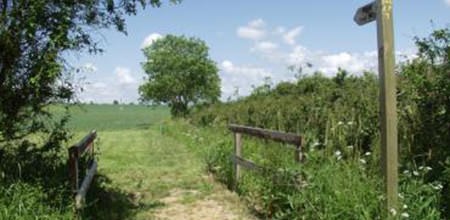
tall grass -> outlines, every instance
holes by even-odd
[[[306,158],[305,164],[296,164],[293,160],[292,153],[279,144],[267,143],[253,139],[243,139],[243,154],[245,158],[250,159],[269,169],[261,174],[243,170],[243,175],[238,187],[237,191],[262,219],[387,219],[382,203],[384,199],[381,189],[382,180],[378,170],[379,156],[378,151],[368,152],[354,152],[350,146],[345,152],[337,151],[330,154],[313,143],[307,145]],[[195,127],[183,121],[166,124],[166,134],[186,143],[196,152],[204,158],[205,169],[214,174],[217,180],[233,189],[233,167],[230,157],[233,153],[233,142],[232,135],[225,127],[217,126],[202,128]],[[399,210],[393,210],[389,219],[442,219],[439,206],[441,202],[440,194],[443,186],[438,182],[427,182],[425,177],[430,168],[421,167],[409,170],[402,170],[400,177]]]

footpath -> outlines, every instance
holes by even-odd
[[[122,198],[108,198],[110,205],[118,208],[129,207],[126,215],[114,212],[114,207],[109,207],[111,211],[107,214],[109,218],[120,219],[153,219],[214,220],[255,219],[236,194],[229,191],[222,185],[214,181],[212,177],[206,173],[201,159],[184,145],[169,137],[163,135],[156,129],[140,130],[105,131],[99,134],[100,140],[100,152],[99,173],[104,176],[110,187],[120,191]],[[114,201],[121,200],[122,204]],[[101,197],[98,202],[103,202]]]

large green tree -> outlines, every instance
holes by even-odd
[[[21,155],[27,154],[37,158],[37,151],[58,152],[55,147],[62,146],[58,143],[66,137],[63,127],[65,120],[53,120],[48,107],[51,103],[72,101],[76,86],[69,79],[68,74],[77,72],[65,59],[69,55],[82,52],[97,53],[103,51],[99,46],[99,29],[114,28],[118,31],[126,34],[125,23],[125,16],[136,14],[139,9],[147,6],[154,7],[160,7],[162,0],[91,0],[73,1],[51,0],[0,0],[0,161],[5,165],[6,155],[11,153]],[[43,134],[46,145],[39,148],[26,137],[31,134]],[[166,0],[172,2],[177,2],[180,0]],[[19,161],[28,161],[23,158]]]
[[[170,106],[172,115],[176,117],[184,116],[189,112],[190,106],[201,103],[211,103],[217,101],[220,95],[220,80],[215,62],[211,60],[208,54],[208,48],[205,42],[197,38],[190,38],[183,36],[168,35],[158,40],[142,50],[147,59],[143,64],[143,68],[148,77],[146,82],[140,86],[139,91],[142,99],[160,103],[166,103]]]

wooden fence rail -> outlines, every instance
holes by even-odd
[[[245,126],[233,124],[229,124],[229,128],[234,134],[234,155],[232,155],[231,159],[234,165],[234,187],[236,188],[238,184],[241,174],[241,167],[254,171],[262,171],[263,167],[257,165],[253,162],[242,157],[242,134],[264,139],[269,139],[278,142],[282,143],[291,144],[295,146],[294,156],[294,160],[300,163],[303,161],[303,157],[302,148],[303,140],[301,136],[293,133],[287,133],[259,128]]]
[[[94,130],[88,134],[78,143],[74,145],[68,149],[69,157],[68,166],[69,164],[69,174],[72,191],[73,191],[75,200],[75,208],[80,210],[83,206],[86,194],[91,183],[97,171],[97,163],[94,157],[94,141],[97,135],[96,131]],[[86,173],[80,185],[79,178],[80,174],[79,165],[81,159],[85,153],[88,153],[88,159],[86,167]]]

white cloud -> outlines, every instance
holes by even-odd
[[[271,41],[258,41],[260,42],[255,42],[255,43],[254,47],[249,51],[254,52],[261,56],[270,60],[271,61],[276,62],[282,59],[283,58],[279,51],[279,45]]]
[[[263,83],[265,78],[268,77],[273,78],[275,75],[270,71],[264,68],[247,65],[234,65],[230,60],[225,60],[220,63],[221,70],[222,70],[220,74],[222,86],[222,98],[226,98],[232,95],[236,88],[239,88],[240,95],[249,95],[251,91],[251,86],[253,85],[257,86]]]
[[[238,76],[241,78],[239,79],[244,79],[247,77],[254,79],[257,78],[261,78],[268,77],[272,76],[272,73],[262,68],[257,67],[245,66],[238,66],[234,65],[231,61],[227,60],[224,60],[221,64],[222,70],[226,73]]]
[[[279,26],[275,29],[275,33],[278,34],[284,34],[286,31],[285,27],[281,26]]]
[[[444,0],[448,7],[449,6],[450,8],[450,0]]]
[[[301,32],[303,28],[302,26],[298,26],[286,32],[279,30],[283,35],[282,35],[284,42],[290,45],[295,45],[296,43],[296,39],[297,37]]]
[[[248,26],[255,28],[263,28],[265,25],[265,23],[263,19],[259,18],[254,20],[253,20],[248,23]]]
[[[93,73],[97,72],[98,68],[92,63],[88,62],[89,63],[85,63],[81,68],[82,70],[86,72]]]
[[[302,46],[298,45],[293,48],[292,52],[289,53],[286,60],[288,65],[295,65],[299,64],[304,63],[306,62],[306,58],[309,51],[305,48]]]
[[[118,81],[120,85],[128,85],[136,83],[136,81],[131,74],[131,73],[130,69],[122,67],[116,67],[114,71],[116,75]]]
[[[258,51],[263,51],[263,52],[276,50],[278,47],[278,45],[277,44],[270,41],[263,41],[256,43],[255,49],[260,50]]]
[[[138,100],[139,96],[138,92],[138,88],[140,81],[136,80],[132,75],[130,69],[122,67],[116,67],[114,71],[115,74],[114,77],[109,76],[105,76],[99,77],[99,75],[86,75],[86,82],[82,84],[83,90],[77,95],[81,102],[88,102],[92,101],[98,103],[112,103],[114,99],[124,103],[135,102]]]
[[[161,34],[157,33],[152,33],[148,35],[144,40],[141,45],[141,49],[145,48],[149,46],[155,42],[157,40],[163,37]]]
[[[351,73],[356,74],[360,74],[364,71],[369,70],[375,71],[377,67],[377,51],[370,51],[372,52],[357,53],[353,53],[343,52],[335,54],[329,54],[321,56],[316,61],[317,69],[327,75],[333,75],[337,72],[338,68],[341,68],[347,70]]]
[[[91,86],[92,88],[97,89],[103,89],[107,88],[107,85],[103,82],[94,82],[96,83],[92,83]]]
[[[233,64],[232,62],[228,60],[224,60],[221,64],[221,66],[223,70],[223,71],[228,72],[228,73],[233,71]]]
[[[312,63],[312,67],[308,68],[308,72],[316,71],[320,71],[326,75],[331,76],[337,72],[338,68],[342,68],[347,70],[353,74],[361,74],[364,70],[377,72],[377,51],[355,52],[344,52],[330,53],[325,51],[311,50],[297,41],[298,36],[303,32],[303,26],[299,25],[287,30],[284,26],[280,26],[269,27],[261,18],[248,23],[245,27],[253,29],[264,33],[271,33],[270,35],[247,37],[249,39],[253,40],[253,44],[249,50],[255,53],[260,57],[272,64],[284,68],[289,66],[304,67]],[[396,59],[398,63],[415,57],[415,51],[396,52]],[[238,70],[243,67],[238,68],[228,61],[223,61],[222,65],[223,71],[230,70],[227,72],[239,72]],[[283,70],[276,74],[273,79],[275,83],[280,79],[284,80],[289,78]],[[285,45],[281,45],[284,41]]]
[[[246,26],[242,26],[238,27],[236,34],[241,38],[253,40],[259,40],[263,39],[266,35],[266,31],[264,28],[265,24],[263,20],[260,18],[249,22]]]

